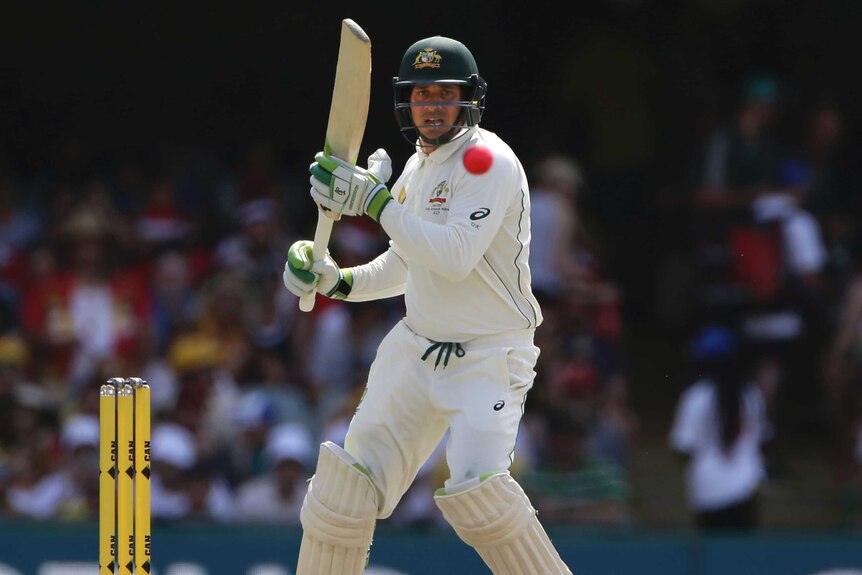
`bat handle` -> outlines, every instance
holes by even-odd
[[[315,262],[323,260],[326,254],[334,220],[331,219],[320,211],[318,211],[318,219],[314,237],[313,248],[313,257]],[[315,302],[316,292],[314,292],[300,298],[299,305],[301,311],[305,312],[309,312],[313,309]]]

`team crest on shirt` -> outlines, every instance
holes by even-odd
[[[435,215],[442,211],[448,211],[448,207],[446,205],[448,200],[447,197],[450,193],[450,189],[446,180],[444,180],[437,185],[433,190],[428,200],[429,205],[426,209]]]
[[[435,68],[440,68],[441,64],[442,58],[433,48],[427,48],[419,52],[414,61],[413,65],[414,69]]]

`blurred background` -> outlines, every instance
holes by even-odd
[[[462,40],[473,53],[489,89],[482,126],[502,136],[521,158],[532,184],[534,285],[547,318],[536,334],[542,353],[524,417],[513,471],[575,573],[800,574],[862,567],[862,184],[858,59],[862,3],[837,0],[787,3],[776,0],[602,0],[575,7],[540,0],[512,8],[482,1],[385,8],[356,4],[161,5],[89,1],[8,6],[0,22],[0,501],[0,573],[92,573],[96,556],[98,388],[108,377],[144,377],[154,390],[153,498],[155,567],[159,573],[292,573],[300,535],[297,514],[320,440],[341,441],[379,340],[404,312],[401,298],[359,305],[319,300],[312,314],[302,314],[280,279],[289,244],[312,237],[317,213],[307,194],[307,167],[323,143],[342,18],[356,19],[373,40],[373,77],[369,120],[360,159],[382,146],[392,155],[396,177],[413,150],[396,130],[391,84],[405,49],[418,39],[439,34]],[[379,525],[369,573],[484,573],[479,559],[450,532],[430,497],[448,475],[439,452],[424,469],[394,515]],[[386,248],[386,237],[371,220],[359,218],[336,225],[330,250],[341,266],[365,263]]]

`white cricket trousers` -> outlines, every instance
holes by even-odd
[[[448,346],[440,346],[422,359],[434,342],[414,333],[402,319],[385,337],[370,368],[366,391],[350,424],[345,441],[345,450],[366,467],[381,495],[378,517],[382,519],[390,515],[448,429],[446,457],[450,473],[446,485],[454,485],[486,474],[506,471],[512,464],[516,439],[527,393],[533,384],[539,351],[533,342],[533,329],[481,337],[461,343],[463,354]]]

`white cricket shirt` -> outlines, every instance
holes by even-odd
[[[534,328],[542,322],[541,311],[531,289],[531,276],[528,264],[530,236],[530,203],[527,179],[522,165],[509,146],[493,133],[474,126],[464,135],[428,154],[419,149],[407,162],[402,174],[390,189],[394,199],[383,211],[379,222],[391,239],[389,250],[368,264],[353,268],[354,284],[349,299],[359,301],[405,294],[407,325],[417,333],[431,340],[461,342],[480,336]],[[478,142],[493,152],[493,164],[487,173],[476,175],[467,172],[462,161],[463,151]]]
[[[678,403],[669,439],[671,447],[691,456],[686,474],[688,504],[695,510],[702,511],[717,509],[738,503],[754,494],[766,478],[761,444],[766,440],[767,426],[764,401],[759,389],[752,385],[745,389],[742,398],[741,433],[728,453],[721,447],[718,413],[718,399],[714,386],[707,380],[699,380],[683,393]]]

